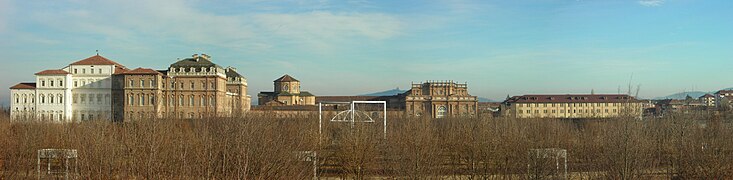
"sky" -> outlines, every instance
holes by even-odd
[[[224,67],[232,66],[249,79],[248,94],[255,97],[259,91],[272,91],[272,81],[287,73],[302,82],[302,89],[317,95],[358,95],[397,88],[406,89],[412,84],[428,80],[451,80],[468,83],[469,94],[501,101],[508,95],[586,93],[608,93],[627,92],[630,84],[639,91],[640,98],[651,98],[691,90],[710,91],[733,87],[733,22],[733,1],[693,0],[474,0],[341,0],[232,0],[157,0],[153,1],[119,0],[97,1],[85,0],[29,1],[0,0],[0,70],[0,104],[7,106],[10,86],[22,82],[34,82],[34,73],[47,69],[60,69],[75,61],[90,57],[98,50],[101,55],[132,68],[144,67],[164,70],[178,59],[201,53],[210,54],[214,62]]]

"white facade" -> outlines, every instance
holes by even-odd
[[[35,114],[36,105],[35,101],[36,101],[35,97],[36,89],[11,89],[11,107],[10,112],[12,120],[21,120],[32,119]]]
[[[44,121],[61,122],[65,122],[71,120],[71,112],[72,108],[71,104],[68,100],[70,99],[71,89],[68,83],[71,79],[71,74],[64,74],[42,75],[36,75],[36,107],[36,118]]]
[[[111,100],[111,92],[112,76],[115,70],[115,65],[71,65],[63,69],[72,74],[72,81],[71,100],[73,108],[73,116],[70,118],[76,121],[95,119],[110,119],[112,107]]]
[[[36,83],[21,83],[11,88],[11,118],[15,121],[22,121],[32,119],[36,119],[48,122],[69,122],[87,120],[109,120],[112,116],[112,78],[115,73],[127,70],[124,66],[100,56],[97,55],[80,61],[75,62],[61,69],[43,71],[36,74]]]

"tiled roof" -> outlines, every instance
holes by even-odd
[[[276,82],[299,82],[298,80],[286,74],[285,75],[273,81]]]
[[[57,69],[53,69],[55,70],[45,70],[34,74],[37,75],[62,75],[71,74],[68,72],[63,70]]]
[[[565,95],[530,95],[516,96],[512,97],[505,101],[505,103],[570,103],[618,103],[636,101],[640,101],[633,97],[623,94],[596,94],[592,95],[588,94],[567,94]]]
[[[191,57],[193,58],[188,58],[181,60],[178,61],[170,65],[170,67],[219,67],[208,59],[203,57]]]
[[[716,94],[722,94],[729,93],[733,93],[733,90],[720,90],[715,93]]]
[[[142,74],[155,75],[162,74],[157,71],[152,69],[146,68],[138,68],[131,70],[121,73],[122,74]]]
[[[108,59],[99,55],[96,55],[70,64],[73,65],[115,65],[124,67],[124,66],[114,61]]]
[[[9,88],[12,89],[35,89],[36,87],[36,83],[20,83],[11,87]]]

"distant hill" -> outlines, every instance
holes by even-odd
[[[707,92],[697,91],[693,91],[691,92],[686,92],[678,93],[666,96],[654,98],[655,99],[657,100],[662,99],[685,99],[688,95],[693,98],[697,98],[706,94],[710,93],[711,94],[715,92]]]
[[[481,102],[497,102],[499,101],[494,101],[494,100],[482,97],[478,97],[478,101]]]
[[[398,88],[393,89],[379,92],[372,93],[359,95],[360,96],[391,96],[406,92],[408,90],[401,90]]]

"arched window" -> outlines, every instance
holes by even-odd
[[[54,87],[54,83],[55,81],[51,79],[49,80],[50,86],[50,87]]]
[[[182,94],[179,98],[178,102],[178,106],[183,106],[184,98]]]
[[[446,111],[447,113],[447,108],[444,106],[439,106],[437,109],[436,118],[441,118],[445,117]]]
[[[205,106],[206,101],[205,96],[201,96],[200,99],[199,106]]]
[[[143,106],[145,103],[145,95],[143,94],[141,94],[137,97],[139,97],[139,101],[137,102],[139,102],[139,106]]]
[[[20,101],[20,99],[19,95],[16,94],[15,97],[15,102],[17,105]]]
[[[63,100],[63,96],[60,94],[56,95],[58,96],[58,103],[62,103],[60,104],[64,103]]]
[[[189,104],[187,105],[192,106],[196,105],[194,103],[194,97],[192,94],[189,98]]]
[[[150,105],[155,105],[155,98],[154,94],[150,94],[149,97],[149,101]]]
[[[43,104],[45,103],[45,96],[44,95],[40,95],[40,103]]]
[[[128,105],[130,106],[134,105],[134,97],[131,93],[129,96],[128,94]]]
[[[27,103],[28,103],[28,99],[27,95],[24,94],[23,96],[23,100],[25,100],[22,102]]]

